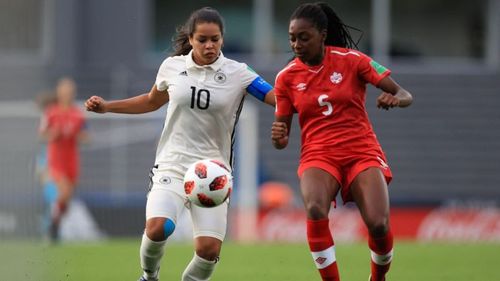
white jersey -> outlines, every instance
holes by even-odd
[[[246,64],[225,58],[222,53],[214,63],[204,66],[197,65],[192,58],[192,51],[188,55],[169,57],[160,66],[156,80],[156,86],[158,90],[163,91],[167,90],[170,98],[163,130],[158,145],[155,163],[159,165],[162,170],[166,169],[182,178],[189,165],[198,160],[205,159],[218,159],[230,167],[232,163],[232,155],[236,124],[240,114],[247,88],[258,75],[250,69]]]

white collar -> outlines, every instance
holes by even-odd
[[[188,54],[186,60],[186,67],[187,69],[194,68],[211,68],[211,69],[216,71],[220,69],[221,68],[225,58],[221,50],[220,53],[217,59],[211,64],[202,66],[195,63],[192,57],[193,50],[191,50]]]

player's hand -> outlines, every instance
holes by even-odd
[[[107,111],[107,105],[106,101],[102,98],[98,96],[91,96],[85,103],[85,107],[87,111],[90,111],[98,113],[106,113]]]
[[[400,99],[397,97],[391,94],[386,92],[382,92],[377,99],[377,107],[380,108],[387,110],[391,109],[389,108],[398,107],[400,104]]]
[[[272,142],[274,146],[278,149],[281,149],[287,146],[288,142],[288,130],[287,126],[285,122],[273,122],[272,126],[271,135]]]
[[[59,139],[62,138],[62,134],[60,129],[52,128],[50,129],[48,129],[46,134],[48,142],[49,141],[54,141]]]

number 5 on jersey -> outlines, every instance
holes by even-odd
[[[210,93],[209,91],[205,89],[201,89],[197,90],[195,86],[191,86],[192,92],[190,108],[195,108],[195,104],[198,109],[206,110],[209,106],[210,102]],[[204,103],[203,105],[203,101],[205,101]]]
[[[327,96],[329,95],[323,94],[318,97],[318,102],[321,107],[324,106],[328,107],[327,108],[326,110],[321,113],[326,116],[331,115],[333,111],[333,107],[331,103],[327,101],[324,101],[329,97]]]

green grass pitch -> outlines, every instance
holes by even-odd
[[[50,246],[32,242],[12,242],[0,241],[0,280],[47,281],[114,281],[137,280],[140,274],[138,252],[140,239],[134,240],[114,240],[97,243],[66,243],[56,246]],[[387,281],[429,281],[433,280],[472,281],[500,281],[500,244],[490,243],[464,244],[438,243],[417,243],[397,241],[394,260]],[[292,244],[253,244],[245,245],[228,242],[224,244],[220,262],[212,280],[262,281],[269,280],[305,281],[320,280],[319,276],[313,265],[306,243]],[[369,273],[369,253],[365,243],[353,244],[338,244],[337,248],[337,258],[342,280],[353,281],[366,281]],[[161,281],[179,280],[184,268],[191,258],[193,251],[191,245],[174,243],[167,246],[166,255],[162,261],[161,274]]]

